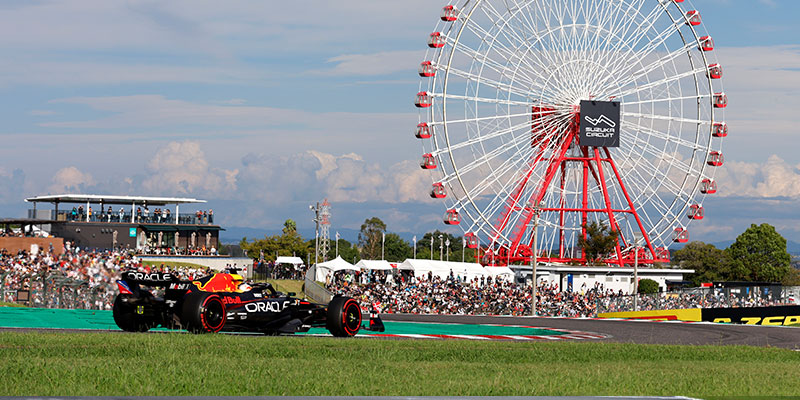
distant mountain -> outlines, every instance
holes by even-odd
[[[244,236],[249,240],[265,238],[265,236],[278,235],[282,233],[282,229],[270,229],[246,227],[225,227],[225,231],[220,231],[220,239],[222,243],[228,244],[239,243]],[[353,242],[357,241],[359,231],[351,229],[339,229],[340,238]],[[315,235],[314,229],[301,229],[297,230],[301,236],[307,240],[313,239]],[[330,239],[334,241],[337,230],[331,229],[330,233]]]

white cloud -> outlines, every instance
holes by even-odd
[[[366,76],[381,75],[404,71],[411,74],[414,66],[414,60],[422,61],[426,51],[414,51],[391,51],[368,54],[352,54],[336,56],[327,60],[328,63],[335,63],[335,66],[331,69],[316,72],[328,75],[349,75]]]
[[[145,167],[149,174],[143,181],[141,185],[143,190],[148,193],[161,194],[177,194],[181,195],[198,194],[220,198],[228,198],[231,192],[235,192],[237,187],[236,178],[239,170],[224,170],[211,167],[198,143],[188,142],[171,142],[159,150],[147,163]]]
[[[242,190],[238,195],[245,197],[259,196],[261,202],[271,204],[327,197],[331,202],[342,202],[363,203],[367,202],[400,203],[428,201],[427,191],[430,187],[430,178],[415,163],[407,161],[385,167],[364,161],[362,157],[353,153],[337,156],[317,151],[308,151],[290,156],[276,157],[249,154],[243,158],[241,172],[238,176],[238,185]]]
[[[63,168],[56,172],[52,179],[52,183],[49,188],[50,193],[81,192],[86,187],[94,185],[95,181],[91,174],[82,172],[77,168],[73,166]]]
[[[767,198],[776,197],[785,197],[800,198],[800,164],[792,166],[776,155],[772,155],[765,163],[735,162],[726,162],[716,175],[719,189],[717,194],[723,196]]]

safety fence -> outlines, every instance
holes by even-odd
[[[10,303],[16,303],[33,307],[46,308],[77,309],[87,309],[110,310],[117,292],[115,283],[105,281],[92,285],[89,281],[72,278],[59,273],[18,275],[8,273],[0,275],[0,287],[2,287],[2,301]]]
[[[772,286],[768,287],[757,287],[693,288],[678,292],[665,292],[654,294],[640,294],[635,297],[636,301],[635,307],[633,295],[620,295],[596,298],[596,313],[620,312],[633,311],[635,309],[639,311],[688,309],[697,308],[735,308],[792,305],[800,304],[800,287],[789,287]]]

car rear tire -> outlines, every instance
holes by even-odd
[[[184,326],[189,332],[196,333],[215,333],[220,331],[224,326],[227,318],[225,305],[222,299],[219,295],[212,293],[196,292],[188,295],[184,302],[182,312],[181,320]]]
[[[362,319],[361,309],[357,301],[350,297],[336,296],[331,301],[328,306],[327,314],[326,327],[333,336],[340,337],[351,337],[356,335],[361,327]]]
[[[135,305],[130,302],[137,298],[130,294],[119,294],[115,299],[113,306],[112,312],[114,320],[118,327],[124,331],[133,332],[146,332],[156,324],[149,318],[137,313],[137,307],[144,307]]]

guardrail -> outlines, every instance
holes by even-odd
[[[307,297],[318,303],[327,304],[331,301],[333,294],[324,287],[314,280],[316,268],[315,264],[307,270],[304,282],[304,292]]]

